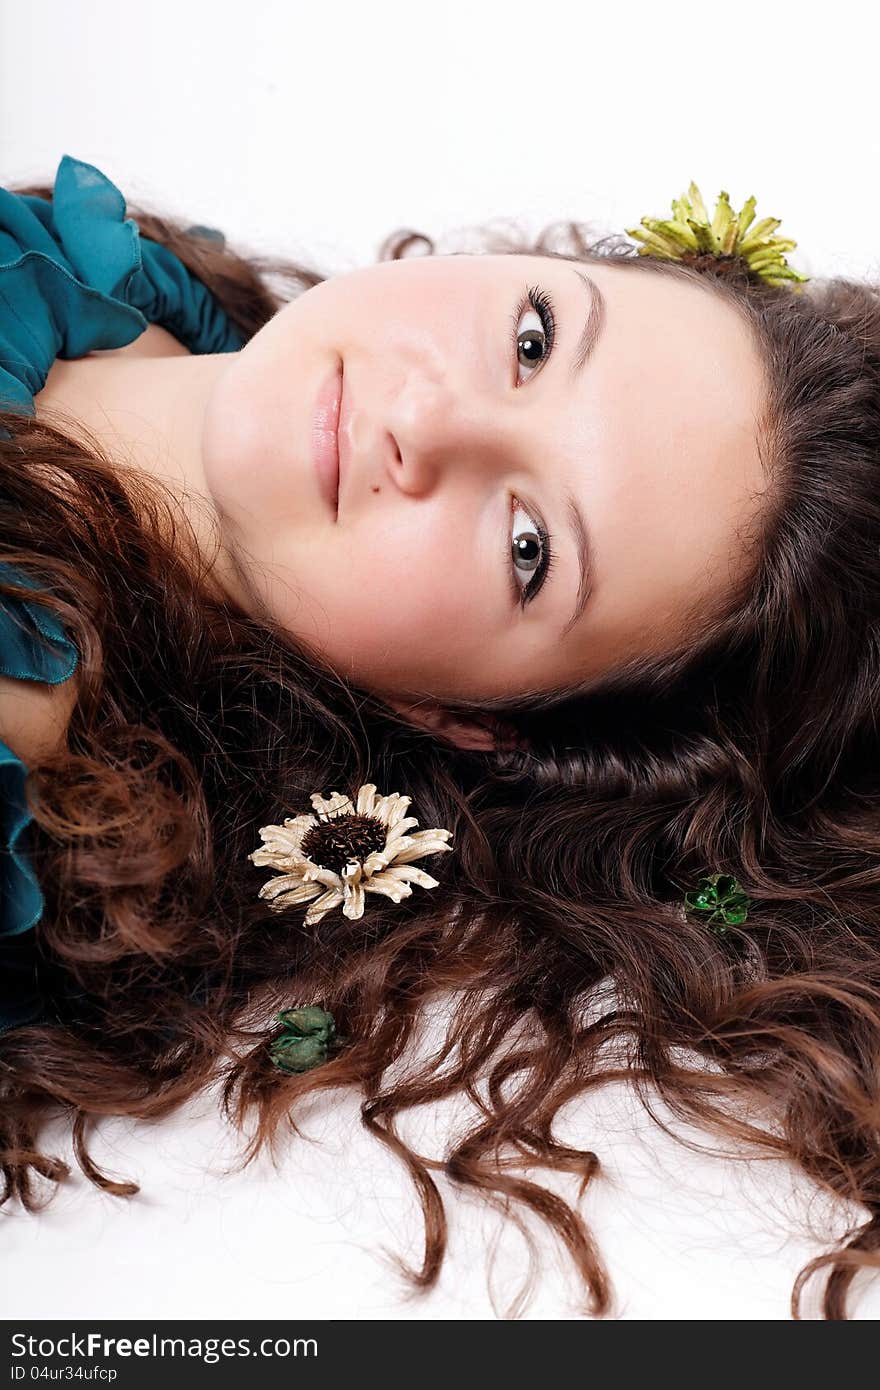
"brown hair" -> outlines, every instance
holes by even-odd
[[[635,661],[576,690],[449,706],[514,730],[525,746],[489,753],[464,750],[398,716],[367,691],[348,685],[307,646],[212,599],[190,566],[184,523],[158,491],[123,489],[110,460],[42,421],[0,412],[0,558],[39,580],[82,656],[67,752],[31,769],[32,853],[47,905],[36,930],[41,985],[56,1022],[12,1029],[0,1038],[2,1196],[39,1210],[34,1174],[57,1184],[70,1169],[38,1148],[40,1122],[59,1106],[71,1116],[76,1159],[95,1185],[123,1197],[140,1189],[100,1173],[86,1149],[88,1118],[108,1114],[161,1118],[220,1075],[225,1114],[241,1129],[254,1109],[259,1122],[241,1163],[275,1147],[292,1111],[314,1090],[360,1086],[363,1124],[406,1163],[425,1209],[425,1260],[409,1277],[417,1290],[436,1283],[447,1244],[446,1212],[431,1167],[509,1212],[532,1209],[566,1245],[599,1317],[611,1309],[611,1283],[583,1216],[556,1194],[510,1170],[543,1166],[579,1175],[581,1192],[601,1168],[599,1155],[557,1142],[552,1122],[563,1103],[609,1080],[631,1079],[651,1115],[648,1086],[680,1117],[796,1164],[830,1193],[862,1205],[866,1219],[799,1274],[791,1300],[797,1318],[803,1281],[827,1265],[823,1316],[841,1320],[856,1269],[880,1264],[880,847],[876,706],[880,688],[880,286],[841,279],[811,283],[801,296],[748,279],[639,257],[621,237],[589,242],[582,226],[567,223],[568,251],[553,249],[551,228],[530,246],[509,238],[490,249],[608,259],[629,273],[678,275],[726,297],[750,325],[767,371],[762,439],[774,483],[749,578],[681,650]],[[374,898],[358,923],[332,912],[304,931],[301,908],[276,916],[255,894],[264,878],[247,860],[261,823],[308,808],[311,791],[352,790],[365,781],[410,795],[421,825],[450,828],[455,852],[426,864],[443,886],[395,904]],[[143,234],[172,248],[249,337],[282,305],[273,275],[296,294],[324,277],[199,238],[171,219],[130,208]],[[324,1066],[299,1076],[279,1073],[267,1055],[276,1008],[315,1002],[333,1013],[343,1043]],[[485,1078],[481,1122],[437,1162],[413,1153],[394,1128],[401,1111],[467,1090]],[[682,913],[682,893],[709,869],[734,873],[753,901],[748,921],[719,938]],[[409,1059],[420,1007],[439,991],[453,991],[456,1004],[440,1056]],[[402,231],[381,247],[380,260],[407,255],[419,238]],[[773,1119],[769,1129],[747,1121],[730,1100]],[[45,187],[14,190],[51,199]]]

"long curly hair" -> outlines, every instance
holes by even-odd
[[[55,1021],[13,1028],[0,1038],[0,1197],[39,1211],[70,1168],[38,1147],[41,1122],[58,1109],[70,1116],[75,1158],[94,1185],[125,1198],[140,1188],[101,1173],[87,1151],[87,1123],[99,1115],[161,1118],[219,1078],[224,1115],[240,1130],[257,1115],[242,1168],[266,1146],[273,1157],[306,1097],[324,1088],[359,1087],[363,1125],[407,1165],[423,1206],[426,1244],[420,1269],[399,1265],[415,1292],[436,1284],[448,1242],[445,1206],[431,1170],[481,1194],[519,1224],[531,1210],[561,1239],[585,1284],[587,1313],[608,1314],[613,1286],[581,1211],[519,1171],[544,1167],[578,1175],[580,1196],[601,1167],[600,1155],[558,1143],[552,1125],[562,1104],[611,1080],[629,1079],[647,1109],[658,1094],[673,1114],[762,1155],[791,1160],[829,1193],[863,1207],[863,1221],[800,1272],[791,1296],[797,1319],[803,1282],[826,1266],[822,1316],[845,1320],[847,1291],[859,1267],[880,1265],[880,801],[877,714],[880,672],[880,285],[840,278],[811,282],[801,295],[732,273],[646,258],[620,236],[591,239],[585,223],[552,224],[536,241],[508,231],[489,235],[490,251],[604,260],[631,274],[678,275],[733,303],[752,331],[767,377],[760,439],[771,484],[744,582],[675,649],[564,691],[446,704],[502,734],[494,751],[460,749],[344,679],[309,645],[208,596],[183,519],[156,485],[123,483],[100,447],[33,418],[0,412],[0,557],[38,581],[81,654],[67,749],[30,768],[31,852],[46,904],[35,930],[40,983]],[[279,915],[256,895],[264,876],[248,862],[262,824],[308,808],[311,792],[351,791],[366,781],[410,795],[421,825],[451,829],[455,852],[427,862],[442,886],[393,904],[373,896],[360,922],[332,912],[306,930],[301,907]],[[129,206],[143,235],[172,248],[249,338],[290,298],[325,278],[301,266],[211,242],[169,217]],[[299,1076],[278,1071],[269,1055],[276,1009],[312,1003],[332,1011],[340,1039],[325,1064]],[[462,1091],[479,1106],[480,1121],[439,1160],[415,1153],[398,1134],[397,1115]],[[709,870],[735,874],[753,902],[747,921],[718,937],[682,910],[683,893]],[[421,1008],[442,991],[455,1002],[440,1053],[409,1056]],[[404,229],[382,244],[380,261],[435,248],[431,239]],[[15,189],[51,200],[51,188]]]

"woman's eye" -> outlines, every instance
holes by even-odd
[[[524,575],[528,577],[528,583],[522,585],[518,577],[513,578],[514,595],[523,608],[537,595],[551,570],[554,560],[553,539],[540,521],[534,520],[518,501],[514,498],[511,550],[511,568],[515,576]],[[517,517],[523,517],[526,524],[517,527]]]
[[[512,320],[513,328],[513,343],[518,365],[537,368],[547,360],[552,352],[556,334],[556,323],[552,301],[547,293],[535,286],[529,288],[526,295],[517,307]],[[526,322],[530,317],[533,323]]]

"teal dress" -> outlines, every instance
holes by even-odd
[[[138,338],[151,322],[163,326],[193,353],[237,352],[246,341],[211,293],[170,250],[142,236],[118,188],[94,166],[64,154],[56,172],[52,202],[0,189],[0,409],[35,416],[34,396],[43,388],[55,358],[76,359],[94,351],[124,347]],[[28,814],[24,796],[25,766],[0,740],[0,1034],[23,1023],[52,1021],[38,989],[35,929],[44,908],[43,896],[27,855]],[[76,669],[78,653],[53,615],[36,601],[0,598],[0,675],[56,685],[68,680]],[[29,589],[37,587],[23,575],[0,564],[3,577]],[[222,231],[192,226],[190,233],[224,242]]]

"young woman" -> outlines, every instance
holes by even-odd
[[[879,1262],[880,844],[876,710],[880,645],[880,292],[875,284],[817,280],[802,293],[767,283],[736,259],[656,260],[616,237],[592,243],[572,224],[567,251],[541,240],[470,255],[408,255],[420,239],[404,232],[383,246],[377,265],[329,278],[285,262],[236,253],[219,233],[132,208],[98,169],[64,156],[53,187],[4,190],[0,204],[0,600],[6,625],[0,716],[6,881],[0,947],[0,1149],[6,1197],[39,1207],[34,1174],[57,1183],[68,1169],[38,1147],[41,1119],[60,1105],[70,1112],[78,1161],[95,1184],[124,1197],[139,1190],[101,1175],[86,1152],[86,1122],[98,1113],[162,1117],[221,1074],[229,1117],[259,1116],[251,1159],[310,1090],[359,1084],[364,1123],[408,1163],[426,1212],[423,1289],[436,1282],[447,1240],[443,1204],[425,1161],[395,1136],[394,1114],[488,1078],[486,1119],[441,1165],[454,1181],[524,1202],[553,1226],[583,1276],[594,1315],[610,1310],[611,1285],[582,1217],[537,1183],[509,1176],[510,1160],[593,1176],[602,1157],[557,1144],[551,1126],[561,1104],[609,1077],[651,1084],[680,1115],[799,1163],[817,1183],[865,1207],[865,1224],[800,1275],[830,1265],[823,1315],[840,1319],[855,1269]],[[366,786],[411,798],[412,823],[451,832],[451,852],[426,862],[437,886],[304,916],[305,898],[260,896],[259,830]],[[321,1065],[293,1074],[272,1062],[277,1010],[315,1005],[332,1015],[337,1033]],[[399,1067],[422,1002],[441,989],[457,994],[445,1058]],[[686,911],[715,872],[748,911]],[[763,1105],[775,1130],[732,1116],[728,1101]],[[614,1007],[592,1007],[600,983],[614,984]],[[627,1066],[609,1068],[603,1047],[622,1045]]]

